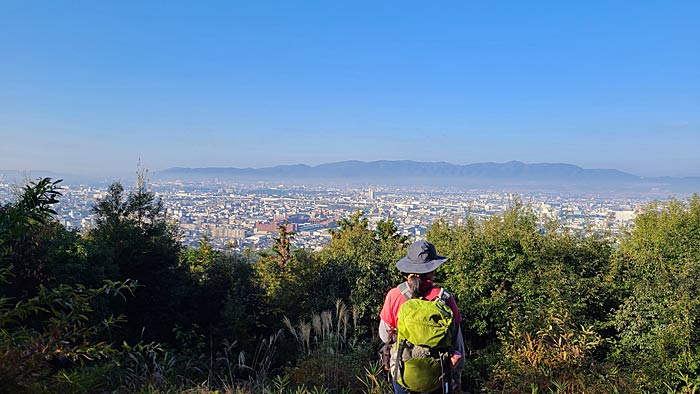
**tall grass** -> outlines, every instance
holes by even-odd
[[[299,387],[322,388],[328,389],[330,393],[359,392],[362,388],[362,383],[358,380],[358,376],[364,376],[367,371],[362,369],[370,359],[374,356],[370,346],[365,343],[359,343],[357,337],[358,307],[349,308],[342,300],[337,300],[334,309],[324,311],[312,315],[308,321],[301,320],[295,326],[288,317],[283,318],[283,323],[294,339],[299,351],[302,356],[295,367],[288,369],[291,382]]]

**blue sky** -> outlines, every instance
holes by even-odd
[[[206,2],[158,1],[2,1],[0,16],[0,169],[43,169],[101,175],[132,173],[139,157],[146,168],[223,166],[252,167],[299,163],[314,164],[344,160],[406,159],[461,164],[490,161],[565,162],[588,168],[615,168],[641,175],[700,176],[700,1],[458,2],[210,1]]]

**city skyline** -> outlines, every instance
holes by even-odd
[[[472,189],[468,191],[457,191],[445,189],[372,186],[364,187],[332,187],[254,183],[200,182],[189,184],[178,181],[154,183],[148,187],[162,202],[169,221],[177,225],[181,242],[188,246],[197,246],[206,237],[214,248],[240,252],[248,248],[263,250],[271,248],[281,225],[296,233],[292,243],[297,247],[320,250],[332,239],[329,229],[336,228],[339,220],[350,217],[361,210],[371,229],[381,221],[392,220],[399,233],[412,239],[423,237],[436,221],[445,221],[454,224],[463,224],[469,219],[484,220],[504,212],[517,201],[521,201],[537,218],[538,227],[542,229],[547,221],[555,219],[565,228],[579,232],[595,231],[601,234],[615,235],[629,229],[639,209],[655,198],[651,193],[633,193],[602,195],[594,192],[570,193],[559,191],[540,191],[515,193],[494,189]],[[106,186],[64,185],[60,202],[56,207],[56,219],[69,230],[88,231],[96,225],[97,216],[93,210],[93,205],[108,194]],[[0,201],[12,198],[11,191],[0,187]]]
[[[331,3],[248,3],[211,2],[206,5],[128,2],[107,5],[90,2],[54,2],[47,4],[7,1],[0,19],[6,34],[0,36],[0,170],[43,170],[108,177],[131,174],[140,158],[144,167],[157,171],[172,167],[264,167],[299,164],[315,165],[348,160],[408,160],[465,164],[489,162],[567,163],[590,169],[614,169],[641,176],[700,176],[700,52],[698,48],[700,3],[690,1],[565,4],[556,2],[442,4],[436,8],[409,2],[361,2],[343,6]]]

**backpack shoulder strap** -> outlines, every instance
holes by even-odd
[[[405,282],[404,282],[399,285],[398,284],[398,288],[401,293],[405,299],[406,300],[410,300],[411,298],[411,292],[409,287],[407,283]]]
[[[440,302],[446,305],[450,297],[452,297],[452,296],[449,292],[444,289],[441,288],[440,292],[436,298],[435,297],[435,301]]]

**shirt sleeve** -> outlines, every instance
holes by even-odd
[[[398,309],[401,305],[397,303],[397,298],[395,292],[400,294],[399,290],[395,288],[390,290],[387,294],[381,311],[379,315],[382,321],[386,323],[390,327],[396,327],[397,321],[397,317]]]
[[[378,330],[380,339],[385,343],[389,342],[391,337],[392,331],[396,329],[394,328],[389,326],[384,320],[380,320],[380,322]]]

